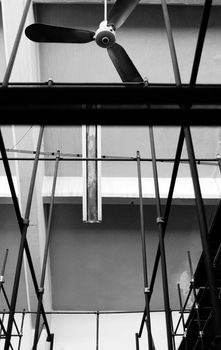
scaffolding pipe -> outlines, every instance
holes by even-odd
[[[184,311],[187,305],[187,303],[191,294],[192,290],[192,288],[189,288],[189,290],[188,294],[186,298],[186,300],[183,306],[183,309]],[[181,317],[180,317],[175,330],[175,334],[177,332],[179,325],[181,321]]]
[[[20,331],[20,336],[18,346],[18,350],[20,350],[21,346],[21,342],[23,334],[24,319],[25,317],[25,309],[23,309],[22,316],[21,326]]]
[[[116,162],[120,161],[124,162],[124,161],[128,162],[132,161],[136,161],[136,158],[132,159],[127,158],[129,159],[124,158],[120,159],[110,158],[111,159],[104,157],[106,158],[79,158],[81,157],[75,158],[70,158],[60,157],[60,161],[65,161],[69,162],[76,161],[86,161],[90,160],[95,161],[109,161]],[[217,160],[213,158],[209,159],[196,159],[197,166],[198,165],[218,166],[217,165]],[[8,157],[8,161],[34,161],[34,158],[26,157]],[[170,163],[174,162],[174,159],[170,158],[164,159],[156,159],[157,162],[166,163]],[[53,161],[53,163],[56,159],[56,157],[49,157],[45,158],[41,157],[43,158],[39,158],[39,161]],[[153,159],[147,158],[140,158],[141,162],[151,162],[152,160]],[[183,163],[188,163],[188,159],[181,159],[180,162]],[[0,161],[4,159],[0,157]]]
[[[1,289],[3,288],[3,283],[5,282],[4,277],[5,270],[8,254],[8,249],[6,249],[3,263],[1,271],[0,280],[0,291],[1,293]]]
[[[23,220],[21,214],[17,197],[13,181],[9,164],[7,157],[6,151],[2,135],[1,128],[0,130],[0,148],[3,162],[10,190],[13,202],[16,215],[20,230],[22,230],[23,222]]]
[[[37,150],[31,177],[27,201],[23,223],[22,232],[19,249],[15,274],[13,287],[11,301],[10,305],[11,305],[8,322],[6,339],[5,343],[4,350],[9,350],[10,341],[12,330],[14,316],[16,305],[18,291],[20,279],[21,271],[23,260],[23,255],[25,246],[27,231],[29,224],[29,219],[32,200],[37,170],[39,154],[42,141],[44,127],[42,125],[39,132],[39,136],[37,146]]]
[[[0,130],[0,148],[2,156],[4,166],[9,186],[12,198],[15,211],[18,223],[20,229],[20,233],[22,234],[23,224],[23,220],[21,214],[15,189],[9,164],[7,156],[3,138],[2,136],[1,129]],[[34,268],[30,251],[28,244],[26,239],[25,244],[25,251],[29,265],[30,270],[34,286],[35,292],[38,298],[38,284]],[[42,312],[45,325],[48,335],[50,335],[50,331],[45,313],[43,305],[42,306]]]
[[[214,328],[216,331],[216,337],[214,341],[221,345],[221,322],[220,307],[217,292],[212,263],[210,252],[209,250],[208,233],[206,218],[200,186],[198,174],[197,169],[195,162],[195,156],[192,141],[190,130],[191,129],[187,126],[184,127],[184,132],[186,143],[187,151],[190,162],[190,167],[192,178],[195,195],[196,206],[199,225],[202,245],[204,256],[205,268],[208,280],[210,292],[211,305],[213,309],[214,315]]]
[[[153,350],[154,348],[151,331],[150,309],[149,306],[149,298],[150,290],[148,284],[148,279],[146,249],[145,233],[144,226],[143,204],[142,195],[141,171],[140,160],[140,154],[138,150],[137,153],[137,160],[138,182],[139,193],[140,205],[140,216],[141,234],[142,256],[143,262],[143,266],[144,288],[145,301],[146,317],[146,322],[148,337],[148,345],[150,350]]]
[[[204,6],[202,19],[198,37],[197,42],[194,58],[191,75],[189,86],[192,87],[195,85],[197,78],[200,63],[203,47],[208,25],[211,9],[212,4],[212,0],[205,0]]]
[[[6,303],[8,307],[10,313],[10,304],[6,293],[3,284],[2,286],[2,290]],[[16,322],[14,318],[13,321],[13,322],[15,326],[16,330],[18,334],[20,333]]]
[[[7,336],[7,332],[4,326],[3,321],[0,317],[0,325],[1,329],[3,332],[5,336]],[[11,344],[11,342],[10,340],[9,347],[13,350],[13,348]],[[0,337],[3,338],[3,336]]]
[[[182,299],[181,294],[180,285],[179,283],[177,284],[178,292],[180,307],[181,318],[182,320],[183,330],[184,334],[183,335],[185,346],[185,350],[188,350],[187,341],[186,334],[187,336],[186,330],[184,316],[184,311],[182,303]]]
[[[199,310],[199,304],[197,300],[197,296],[196,292],[194,276],[192,265],[191,257],[190,255],[190,251],[188,251],[187,254],[188,254],[188,258],[190,270],[191,279],[190,283],[193,291],[194,301],[194,306],[196,311],[197,323],[199,331],[199,335],[201,346],[201,350],[204,350],[203,333],[201,325],[200,315]]]
[[[25,24],[27,16],[32,0],[27,0],[26,4],[25,5],[21,20],[19,26],[16,36],[13,46],[11,54],[9,60],[6,70],[3,80],[2,85],[2,87],[7,87],[10,77],[13,67],[14,63],[17,53],[21,38]]]
[[[96,316],[96,350],[99,350],[99,311],[97,311]]]
[[[165,222],[163,216],[162,218],[162,213],[160,199],[160,195],[158,179],[158,175],[156,163],[156,159],[153,129],[151,125],[149,128],[150,145],[151,147],[152,162],[154,182],[156,201],[157,218],[156,221],[158,227],[159,235],[159,241],[161,261],[162,280],[163,284],[163,292],[165,311],[167,338],[168,349],[173,350],[172,333],[172,325],[171,312],[169,298],[169,292],[167,272],[166,259],[165,247],[164,240],[164,235],[165,231],[164,224]]]
[[[137,333],[135,333],[135,338],[136,350],[139,350],[139,334]]]
[[[174,43],[170,21],[167,4],[166,0],[161,0],[162,9],[167,33],[168,40],[170,51],[172,62],[174,72],[175,80],[177,86],[181,86],[181,81],[180,74],[179,70],[177,57]]]
[[[1,320],[2,321],[1,324],[4,324],[5,313],[5,309],[4,308]],[[0,338],[1,340],[2,328],[2,327],[0,327]]]
[[[46,236],[46,240],[43,259],[40,284],[38,296],[39,295],[38,301],[37,312],[37,313],[35,325],[35,329],[33,347],[32,349],[35,350],[37,349],[38,337],[40,321],[41,311],[43,298],[44,290],[45,277],[46,273],[47,263],[51,233],[51,227],[53,210],[55,193],[57,177],[59,161],[59,156],[60,152],[58,150],[57,153],[56,160],[55,164],[53,181],[52,188],[51,198],[49,212],[49,216],[47,225]]]
[[[221,156],[218,154],[217,153],[216,159],[218,163],[219,171],[220,169],[220,175],[221,173]]]
[[[6,249],[3,263],[1,271],[1,276],[5,277],[4,276],[5,270],[7,260],[8,254],[9,249]]]
[[[176,180],[179,166],[180,159],[182,152],[184,140],[184,135],[183,128],[181,127],[175,158],[170,184],[169,191],[164,214],[164,222],[165,220],[164,229],[164,236],[166,229],[168,220],[171,206],[172,202],[173,194]],[[158,268],[160,256],[160,247],[158,243],[158,246],[152,274],[150,285],[150,297],[149,301],[150,301],[152,294],[153,287],[155,283],[156,276]],[[144,310],[144,314],[142,320],[139,332],[139,337],[141,337],[143,329],[146,310]]]
[[[53,350],[54,340],[54,335],[55,334],[51,333],[50,338],[48,341],[50,342],[50,349],[48,350]]]

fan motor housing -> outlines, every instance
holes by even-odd
[[[95,34],[95,40],[98,45],[103,48],[108,48],[114,45],[114,44],[116,40],[116,35],[114,30],[112,26],[100,26],[97,30]]]

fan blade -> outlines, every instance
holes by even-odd
[[[115,43],[112,47],[108,48],[108,53],[113,63],[123,82],[142,82],[144,81],[139,73],[133,63],[124,49],[121,45]]]
[[[136,7],[140,0],[116,0],[116,1],[112,8],[111,9],[110,13],[108,15],[108,23],[109,25],[113,25],[115,28],[119,28],[126,20],[135,7]]]
[[[34,23],[25,28],[25,32],[26,36],[31,40],[37,42],[45,42],[68,43],[85,43],[93,41],[95,33],[91,31],[71,28],[55,26],[44,24],[38,23]]]

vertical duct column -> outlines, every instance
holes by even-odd
[[[86,126],[82,126],[83,158],[87,158],[83,162],[83,187],[84,185],[83,194],[83,222],[88,223],[97,223],[101,222],[101,193],[100,189],[101,169],[101,163],[96,159],[101,157],[100,150],[100,127],[96,125],[88,125]]]

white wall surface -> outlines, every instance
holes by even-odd
[[[51,330],[55,333],[54,350],[71,350],[75,349],[82,350],[90,349],[91,350],[96,349],[96,315],[80,315],[54,314],[52,317],[52,321]],[[142,316],[141,312],[136,314],[105,314],[100,315],[99,328],[99,350],[119,350],[121,349],[135,350],[135,333],[139,331]],[[157,350],[165,350],[167,346],[166,332],[165,327],[165,316],[163,312],[153,312],[151,315],[151,319],[152,333],[155,344]],[[140,350],[144,350],[148,349],[146,328],[144,327],[142,338],[140,340]],[[177,322],[179,315],[178,311],[173,313],[174,329]],[[176,337],[176,345],[181,341],[180,337]]]
[[[4,40],[3,33],[2,18],[1,3],[0,5],[0,83],[3,79],[3,78],[6,66],[5,53]]]

